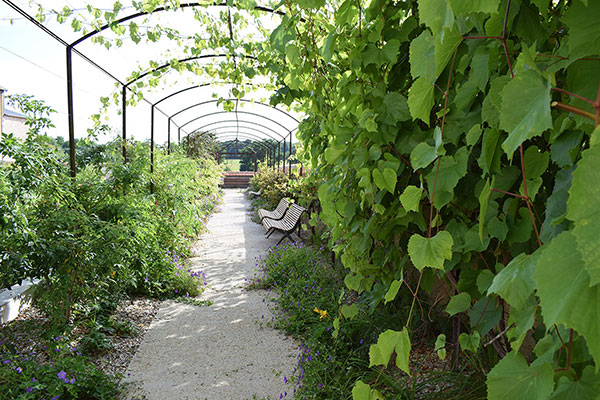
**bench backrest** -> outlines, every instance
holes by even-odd
[[[281,215],[283,215],[286,211],[290,203],[287,198],[282,198],[279,203],[275,210],[275,211]]]
[[[295,203],[291,203],[288,209],[284,218],[294,225],[299,221],[303,212],[307,211],[306,208],[300,206]]]

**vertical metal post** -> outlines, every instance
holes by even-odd
[[[289,137],[290,135],[289,150],[289,155],[290,153],[289,160],[289,175],[291,178],[292,174],[292,134],[290,131]]]
[[[127,86],[123,84],[122,93],[122,147],[123,159],[124,163],[127,163],[127,159],[126,142],[127,138],[126,129],[126,116]]]
[[[277,153],[278,151],[277,158],[277,169],[279,170],[281,158],[281,142],[278,142],[277,145]]]
[[[178,127],[178,144],[181,144],[181,128]]]
[[[284,174],[286,170],[285,167],[285,160],[286,146],[286,142],[284,138],[283,140],[283,159],[282,157],[283,165],[283,172]]]
[[[151,110],[151,122],[150,126],[151,126],[150,138],[151,142],[150,153],[150,194],[154,194],[153,172],[154,174],[154,115],[155,107],[156,106],[152,105]]]
[[[167,154],[170,154],[171,134],[171,117],[169,117],[168,120],[168,132],[167,130],[168,135],[167,140],[168,138],[167,149]]]
[[[257,155],[258,154],[254,153],[254,172],[257,172]]]
[[[67,45],[66,52],[67,83],[68,118],[69,140],[69,153],[70,173],[71,177],[75,177],[76,173],[75,141],[74,128],[74,117],[73,94],[72,67],[72,47]]]

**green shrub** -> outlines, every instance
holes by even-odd
[[[296,398],[311,399],[351,399],[355,381],[375,382],[374,386],[389,399],[436,398],[437,394],[430,388],[436,386],[444,388],[444,398],[467,399],[484,398],[485,392],[483,377],[464,370],[454,372],[449,370],[431,371],[429,366],[416,363],[413,379],[396,368],[381,369],[369,366],[369,350],[371,345],[377,342],[379,335],[387,329],[402,330],[402,321],[408,316],[411,295],[409,290],[402,290],[398,295],[399,301],[380,305],[374,304],[378,296],[365,291],[361,296],[344,288],[343,275],[326,262],[323,253],[300,243],[287,243],[270,249],[267,255],[259,261],[263,272],[251,282],[251,288],[274,289],[277,294],[271,298],[274,316],[273,325],[301,341],[298,358],[298,365],[292,376],[283,378],[293,383]],[[423,330],[418,330],[425,341],[434,340],[434,336]],[[378,312],[373,312],[376,305]]]
[[[106,375],[99,370],[74,348],[70,347],[69,341],[61,337],[51,340],[48,346],[37,348],[27,354],[17,354],[6,351],[7,343],[0,343],[0,388],[3,398],[18,400],[35,399],[53,399],[102,400],[114,399],[119,392],[118,377],[113,377]]]

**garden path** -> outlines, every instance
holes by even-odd
[[[256,269],[256,257],[266,254],[267,249],[278,240],[277,235],[265,240],[263,227],[251,221],[244,195],[235,189],[226,189],[221,212],[214,214],[208,222],[208,232],[200,238],[191,261],[192,271],[204,271],[209,287],[198,299],[212,301],[214,305],[201,307],[169,301],[163,303],[127,371],[125,381],[132,383],[126,399],[171,400],[207,400],[277,399],[289,388],[283,381],[283,376],[289,376],[296,362],[297,344],[279,332],[265,326],[266,321],[271,321],[271,314],[264,300],[264,291],[245,291],[246,279],[251,280]]]

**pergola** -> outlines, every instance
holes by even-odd
[[[162,88],[158,94],[144,93],[143,99],[150,107],[149,119],[150,123],[150,172],[154,172],[155,131],[157,127],[157,114],[167,119],[167,152],[172,148],[172,128],[177,129],[177,142],[181,142],[181,136],[199,132],[209,132],[221,143],[226,154],[229,144],[249,140],[254,144],[243,152],[256,153],[257,148],[266,153],[267,165],[291,171],[291,157],[294,133],[298,126],[299,120],[288,111],[270,105],[254,98],[240,97],[224,97],[197,102],[196,94],[218,86],[240,86],[239,82],[228,82],[212,78],[208,81],[191,83],[171,89]],[[126,78],[110,70],[106,63],[98,61],[80,49],[83,44],[98,38],[102,34],[108,32],[116,25],[124,24],[151,14],[137,11],[100,26],[77,38],[67,38],[36,19],[31,13],[11,0],[1,0],[23,17],[63,46],[65,50],[66,92],[68,115],[68,133],[70,153],[70,169],[72,177],[76,175],[75,128],[76,103],[73,95],[74,77],[73,55],[76,55],[106,75],[118,85],[120,93],[120,108],[123,145],[122,151],[124,162],[127,162],[128,118],[128,102],[132,100],[131,95],[145,86],[141,83],[150,78],[167,76],[171,66],[219,60],[233,60],[237,67],[237,58],[253,61],[257,59],[254,55],[217,51],[169,60]],[[230,7],[236,7],[229,2],[215,3],[209,5],[198,2],[180,3],[179,9],[210,8],[227,9],[229,35],[233,43],[234,33]],[[256,5],[254,11],[268,15],[282,15],[283,13],[268,7]],[[152,14],[173,12],[173,8],[159,7],[152,10]],[[234,105],[232,110],[225,110],[219,106],[224,102]]]

